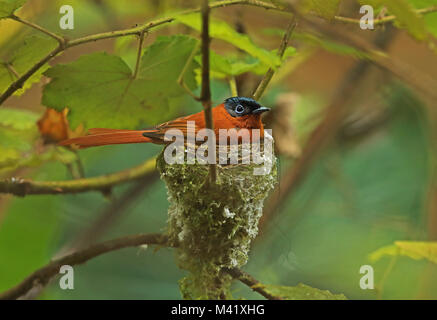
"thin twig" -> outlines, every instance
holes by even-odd
[[[12,83],[0,97],[0,105],[2,105],[4,101],[14,93],[14,92],[23,87],[25,81],[27,80],[46,63],[49,61],[58,54],[64,50],[62,46],[60,45],[39,61],[30,69],[18,79]]]
[[[12,65],[11,63],[4,63],[5,67],[7,68],[9,72],[13,74],[16,78],[20,78],[20,76],[13,66]]]
[[[256,100],[260,99],[266,89],[274,74],[274,69],[270,68],[269,68],[253,94],[253,99]],[[290,39],[292,33],[296,26],[296,19],[294,15],[289,25],[286,32],[283,37],[279,48],[277,54],[280,58],[282,58],[287,47],[289,39]]]
[[[238,92],[237,88],[236,79],[234,76],[231,76],[228,80],[230,88],[231,94],[232,97],[238,96]]]
[[[209,11],[208,0],[203,0],[201,9],[202,19],[201,49],[202,55],[202,78],[201,97],[200,97],[204,110],[205,122],[205,126],[207,129],[214,130],[214,125],[212,113],[212,109],[210,85],[210,73],[209,48],[210,44],[209,27]],[[210,164],[209,171],[209,176],[210,182],[215,183],[217,178],[217,173],[215,161]],[[216,141],[214,140],[214,147],[207,151],[212,153],[211,157],[215,159],[216,155],[215,156],[216,149],[215,145]]]
[[[16,21],[26,25],[39,31],[51,37],[57,41],[58,41],[61,46],[63,46],[66,42],[66,41],[63,37],[56,34],[38,25],[14,15],[13,14],[10,18]]]
[[[397,17],[393,15],[388,16],[377,19],[374,19],[373,22],[374,25],[379,25],[384,24],[395,21]],[[339,22],[346,23],[356,24],[359,25],[361,21],[360,19],[348,18],[350,17],[335,16],[334,20]],[[425,8],[416,10],[414,11],[418,14],[423,15],[430,13],[437,12],[437,5],[436,5]]]
[[[155,245],[170,246],[167,236],[160,234],[141,234],[137,235],[132,235],[108,241],[93,245],[85,249],[77,251],[52,261],[43,267],[37,270],[24,279],[22,282],[10,289],[0,294],[0,300],[7,300],[16,299],[25,294],[37,284],[44,284],[55,275],[59,273],[60,267],[64,265],[70,265],[70,266],[82,264],[89,260],[106,253],[129,247],[135,247],[147,244],[148,245]]]
[[[139,179],[154,173],[156,160],[157,159],[153,158],[138,166],[112,174],[95,177],[71,180],[69,181],[33,181],[25,179],[15,178],[10,178],[0,181],[0,193],[7,193],[19,196],[47,194],[56,194],[77,193],[91,191],[99,191],[106,190],[114,186],[125,182]]]
[[[69,48],[83,44],[96,41],[132,35],[139,35],[142,31],[146,32],[151,29],[164,24],[173,22],[176,16],[174,17],[170,17],[158,19],[137,27],[121,30],[107,32],[91,35],[68,41],[64,39],[62,44],[60,43],[59,47],[55,49],[45,57],[35,64],[31,69],[10,85],[0,97],[0,105],[2,105],[6,99],[23,86],[24,82],[40,68],[59,53]],[[290,14],[283,7],[257,0],[226,0],[222,1],[218,1],[210,4],[208,8],[212,9],[235,5],[248,5],[278,11],[286,14]],[[433,7],[422,9],[422,14],[431,13],[436,11],[435,5]],[[201,11],[199,8],[183,11],[178,15],[192,13]]]
[[[144,40],[145,31],[141,31],[139,37],[138,49],[137,54],[136,62],[134,72],[132,78],[132,79],[136,79],[137,77],[141,61],[142,51],[143,44]]]
[[[377,296],[378,300],[382,300],[383,290],[384,292],[384,286],[389,276],[393,270],[395,266],[399,256],[399,254],[395,254],[390,260],[390,261],[384,272],[380,281],[377,286]],[[399,251],[399,247],[397,250]]]
[[[288,3],[288,10],[296,15],[300,22],[304,23],[329,38],[334,39],[348,45],[356,48],[364,52],[368,60],[380,68],[389,72],[419,92],[420,92],[432,99],[437,100],[437,90],[436,92],[437,82],[432,77],[413,68],[404,62],[382,51],[376,46],[357,35],[348,31],[336,28],[326,23],[322,23],[316,19],[311,18],[301,13],[295,5]]]
[[[160,25],[173,22],[177,16],[200,12],[202,8],[198,8],[186,10],[172,17],[167,17],[158,19],[136,27],[122,30],[101,33],[88,36],[69,41],[67,47],[77,46],[81,44],[100,40],[107,39],[124,36],[133,35],[137,35],[142,31],[147,31]],[[222,1],[219,1],[209,4],[209,8],[212,9],[220,8],[235,5],[247,5],[254,6],[266,9],[276,10],[282,12],[283,8],[275,5],[271,3],[267,3],[262,1],[256,0],[226,0]]]
[[[233,268],[229,269],[222,269],[229,274],[235,279],[239,280],[240,281],[249,287],[254,291],[260,294],[269,300],[283,300],[281,297],[275,296],[264,290],[263,285],[248,273],[240,269],[236,268]]]
[[[76,150],[72,151],[76,154],[76,158],[75,162],[79,173],[80,178],[85,178],[85,171],[84,166],[79,154]]]
[[[75,170],[73,164],[71,163],[66,163],[65,165],[67,169],[71,175],[72,178],[74,179],[78,179],[82,178],[78,172],[78,171]]]
[[[198,50],[199,50],[200,45],[198,42],[195,47],[193,49],[182,70],[177,80],[177,83],[192,97],[197,101],[200,101],[200,97],[196,96],[186,84],[184,80],[185,75],[187,71],[194,59]]]
[[[60,42],[59,46],[38,62],[27,72],[9,86],[6,90],[0,97],[0,105],[16,91],[21,88],[26,80],[27,80],[46,63],[49,61],[59,53],[69,48],[87,43],[101,40],[133,35],[138,35],[160,25],[173,22],[176,18],[177,14],[173,17],[161,18],[136,27],[127,29],[100,33],[83,37],[69,41],[62,39],[62,43]],[[218,1],[209,5],[209,9],[218,8],[234,5],[250,5],[268,9],[279,10],[283,9],[275,5],[257,0],[226,0],[224,1]],[[180,13],[179,15],[184,14],[188,14],[201,11],[199,7],[194,9],[190,9]],[[30,27],[38,27],[41,32],[48,33],[45,29],[30,22]],[[57,35],[51,34],[57,37]],[[12,15],[10,18],[13,19]]]

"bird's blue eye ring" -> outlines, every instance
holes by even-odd
[[[236,106],[235,111],[235,112],[239,114],[243,113],[245,109],[243,105],[240,104]]]

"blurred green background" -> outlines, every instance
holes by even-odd
[[[435,107],[435,101],[428,101],[402,84],[385,75],[381,71],[371,69],[375,76],[368,80],[360,95],[347,111],[356,126],[367,128],[359,134],[347,134],[349,126],[346,120],[341,132],[318,154],[301,183],[269,221],[263,222],[261,235],[254,243],[246,270],[264,284],[296,285],[301,282],[314,287],[344,294],[351,299],[437,299],[437,266],[428,261],[399,256],[393,264],[393,258],[385,257],[376,262],[370,262],[368,255],[377,249],[399,240],[425,241],[437,239],[437,211],[433,202],[437,195],[434,182],[436,133],[432,114],[427,106]],[[62,248],[90,226],[101,213],[113,204],[98,191],[76,195],[15,197],[0,195],[0,291],[6,290],[46,263]],[[180,299],[178,281],[186,272],[177,268],[172,249],[141,248],[122,250],[103,255],[75,268],[75,290],[61,290],[55,280],[42,294],[43,299]],[[293,66],[274,83],[261,101],[266,105],[275,107],[280,99],[290,93],[296,95],[289,121],[297,145],[304,145],[312,128],[316,126],[321,117],[320,112],[328,104],[345,74],[356,61],[354,57],[294,39],[291,44],[300,52],[311,49],[300,64]],[[195,5],[195,1],[131,1],[127,4],[112,0],[70,1],[75,10],[75,30],[61,32],[57,26],[61,1],[32,0],[20,11],[31,20],[73,38],[102,31],[124,28]],[[100,240],[137,233],[165,231],[167,203],[164,182],[153,178],[145,192],[131,202]],[[215,10],[212,15],[244,30],[257,45],[273,50],[281,40],[276,31],[285,29],[287,18],[270,11],[239,6]],[[114,172],[140,164],[160,151],[161,147],[153,145],[125,145],[81,150],[80,155],[87,177]],[[388,51],[437,79],[436,53],[426,45],[413,39],[403,30],[396,30]],[[15,171],[5,176],[25,176],[37,181],[66,180],[71,178],[66,166],[59,162],[47,162],[36,168]],[[35,85],[22,96],[9,99],[5,106],[32,110],[41,115],[44,109],[40,102],[42,84]],[[74,61],[82,54],[97,51],[115,52],[120,40],[108,40],[75,48],[56,59],[54,63]],[[14,45],[15,40],[31,31],[12,22],[1,20],[0,52]],[[374,267],[376,290],[360,290],[360,267],[367,264]],[[212,83],[213,102],[219,103],[231,94],[227,82],[215,79]],[[188,96],[178,101],[178,114],[187,114],[199,111],[201,106]],[[190,33],[186,26],[172,25],[152,32],[145,45],[152,43],[157,34]],[[247,92],[261,77],[244,74],[236,79],[240,92]],[[234,283],[233,292],[235,298],[260,299],[259,295],[239,283]],[[281,154],[279,162],[282,176],[299,157]],[[131,65],[135,59],[135,42],[118,52]],[[212,46],[218,52],[236,51],[221,40],[213,40]],[[118,199],[135,184],[129,183],[113,189],[113,198]],[[357,3],[345,1],[341,11],[346,15],[356,9]],[[377,116],[367,121],[378,122],[368,129],[366,119],[373,111]],[[364,125],[355,119],[365,119]]]

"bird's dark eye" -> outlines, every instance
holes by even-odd
[[[235,111],[238,115],[239,114],[243,113],[245,109],[244,106],[243,106],[240,104],[236,106]]]

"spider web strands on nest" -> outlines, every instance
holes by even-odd
[[[254,164],[258,165],[262,164],[271,166],[274,158],[273,151],[273,139],[268,131],[265,138],[254,139],[254,142],[246,141],[244,138],[236,140],[232,144],[232,138],[223,140],[219,143],[197,143],[186,141],[178,143],[177,141],[170,144],[164,149],[164,159],[169,164],[218,164],[224,167],[229,166]],[[209,153],[210,148],[215,148],[215,152]]]

